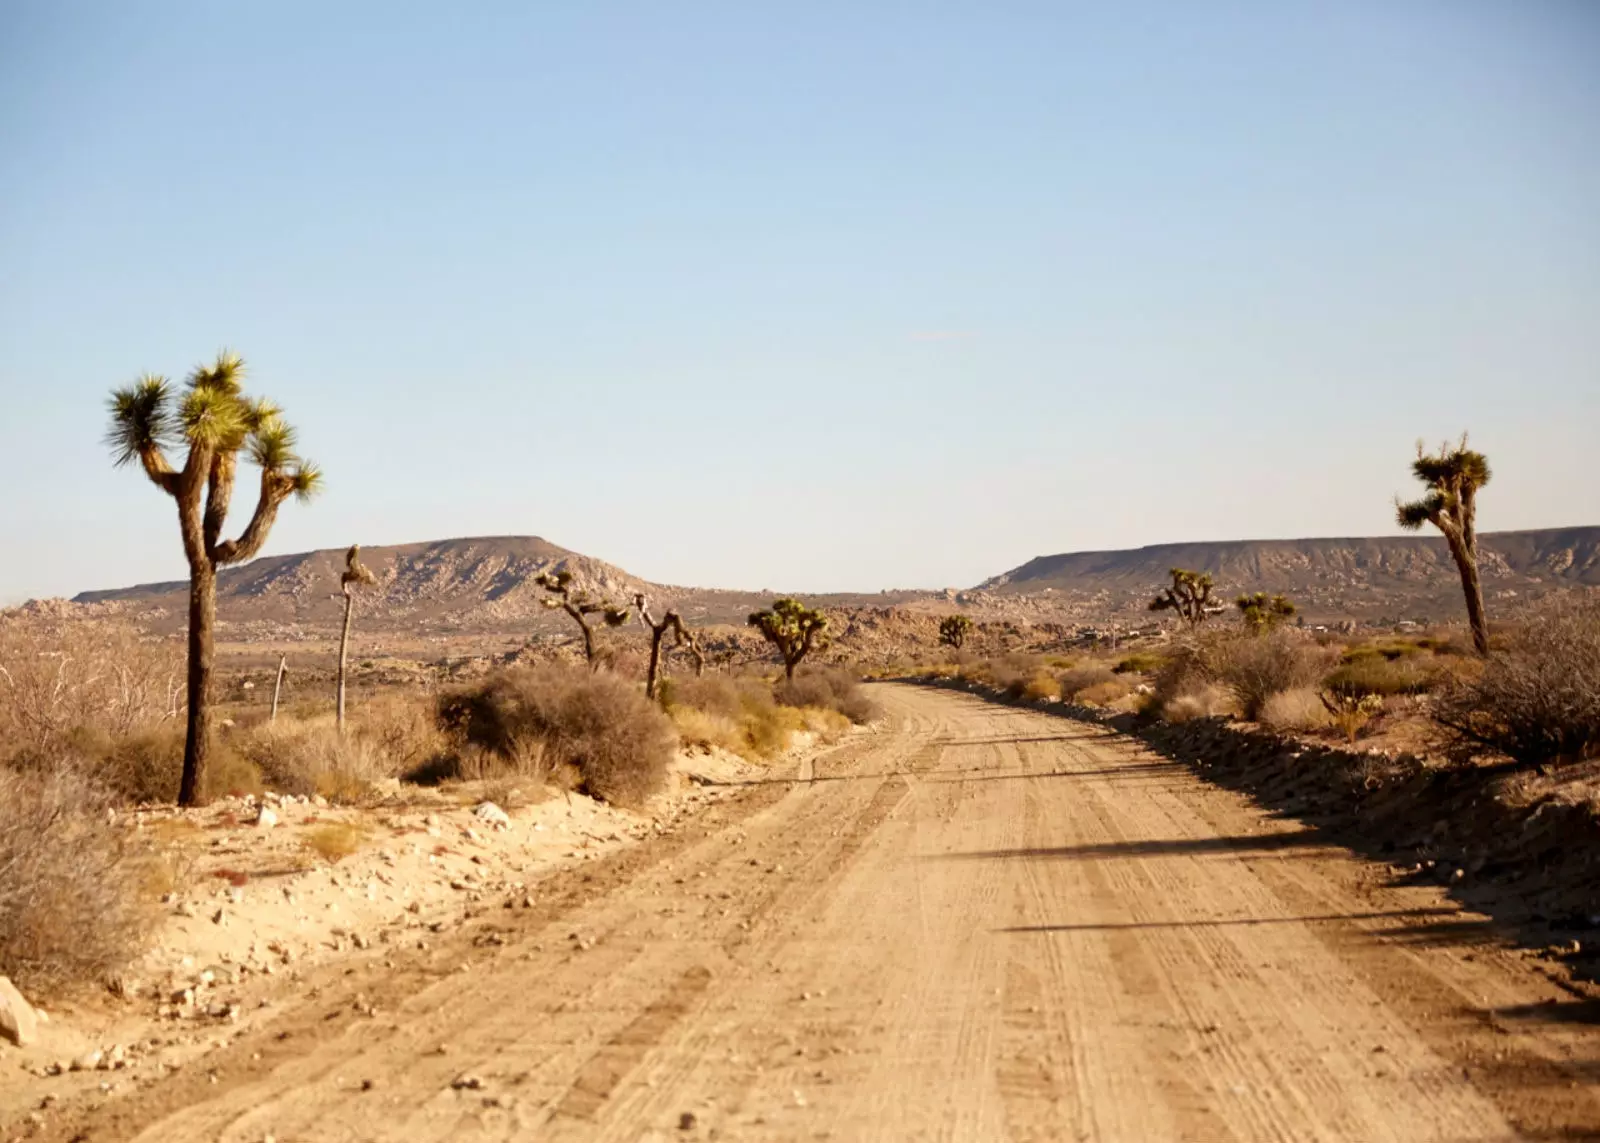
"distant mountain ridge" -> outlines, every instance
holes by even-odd
[[[1176,566],[1212,574],[1221,595],[1258,590],[1282,592],[1321,612],[1361,614],[1394,609],[1425,615],[1459,606],[1459,575],[1441,536],[1410,536],[1223,541],[1164,544],[1124,550],[1067,553],[1039,557],[982,583],[976,591],[985,595],[1032,596],[1047,592],[1070,597],[1097,593],[1109,602],[1138,602]],[[1600,526],[1485,533],[1480,536],[1481,572],[1487,596],[1507,598],[1562,587],[1600,585]]]
[[[544,607],[547,594],[535,581],[543,572],[570,571],[577,587],[629,605],[635,592],[645,592],[657,608],[678,607],[688,619],[703,623],[742,623],[750,610],[768,605],[772,593],[690,588],[652,583],[606,562],[566,549],[534,535],[458,538],[401,545],[361,547],[361,560],[376,576],[375,586],[360,591],[358,607],[367,624],[420,631],[558,628],[571,622]],[[346,548],[265,557],[221,572],[218,578],[218,612],[224,626],[256,623],[324,628],[337,623],[342,613],[341,578]],[[188,582],[172,581],[80,593],[73,604],[117,603],[143,612],[166,611],[167,627],[186,620]],[[837,605],[904,602],[925,592],[821,596]]]
[[[1289,594],[1309,617],[1427,617],[1453,615],[1460,611],[1459,580],[1442,539],[1432,536],[1195,542],[1039,557],[969,590],[804,595],[825,608],[906,607],[921,611],[971,610],[977,617],[1035,622],[1086,622],[1139,612],[1175,565],[1212,573],[1221,598],[1256,589]],[[774,593],[661,585],[533,535],[461,538],[391,546],[362,547],[362,558],[378,579],[360,598],[361,622],[368,627],[419,632],[555,630],[568,621],[543,607],[544,592],[534,580],[545,571],[570,570],[579,586],[624,603],[643,590],[659,608],[678,607],[691,622],[742,624],[748,611],[768,605]],[[263,558],[222,572],[218,582],[219,617],[238,636],[285,626],[326,629],[338,624],[342,608],[339,584],[343,548]],[[1484,534],[1481,541],[1485,595],[1502,603],[1559,587],[1600,586],[1600,525]],[[186,619],[187,583],[178,581],[82,593],[74,603],[115,603],[158,618],[157,628],[177,628]]]

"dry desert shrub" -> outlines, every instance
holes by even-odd
[[[308,720],[279,719],[229,737],[228,743],[232,750],[255,766],[267,788],[277,792],[300,795],[320,795],[337,803],[356,803],[369,796],[374,783],[397,773],[394,764],[378,750],[373,741],[357,733],[340,735],[331,715]]]
[[[662,680],[661,699],[687,745],[719,746],[753,760],[770,757],[786,750],[794,734],[807,729],[805,713],[799,708],[776,702],[771,684],[757,676],[732,677],[710,676],[703,678],[677,678]]]
[[[1276,693],[1315,686],[1321,682],[1331,665],[1328,651],[1292,632],[1280,629],[1265,635],[1221,637],[1202,645],[1204,663],[1214,679],[1226,685],[1232,692],[1245,718],[1257,719],[1269,698]]]
[[[1083,694],[1093,688],[1101,687],[1110,684],[1123,682],[1109,665],[1094,663],[1073,668],[1060,675],[1059,684],[1060,692],[1063,698],[1073,701],[1085,702]],[[1121,690],[1118,696],[1129,692]]]
[[[1135,685],[1124,677],[1113,676],[1109,679],[1089,685],[1077,691],[1074,700],[1084,706],[1107,707],[1114,706],[1134,693]]]
[[[1477,678],[1462,679],[1447,687],[1435,702],[1433,717],[1447,732],[1456,751],[1464,754],[1485,748],[1497,751],[1526,766],[1570,763],[1600,756],[1600,592],[1569,594],[1546,600],[1530,611],[1521,627],[1510,635],[1504,648],[1490,656]]]
[[[24,773],[0,768],[0,972],[29,988],[50,987],[102,977],[132,957],[138,950],[153,916],[145,897],[150,863],[143,854],[129,849],[127,834],[108,819],[112,799],[86,777],[69,769]]]
[[[0,616],[0,760],[24,753],[51,753],[76,734],[87,731],[116,739],[167,722],[182,721],[185,679],[182,648],[176,641],[147,639],[125,625],[85,621],[45,625],[9,614]]]
[[[499,671],[480,682],[445,695],[439,701],[440,720],[463,746],[476,746],[513,765],[538,743],[541,764],[556,770],[569,766],[575,770],[581,790],[616,805],[637,806],[663,786],[675,746],[671,721],[636,687],[609,673],[551,664]]]
[[[1188,684],[1187,688],[1163,700],[1156,700],[1155,709],[1163,720],[1170,723],[1181,723],[1193,720],[1227,716],[1237,713],[1232,693],[1220,684],[1209,682],[1193,682]]]
[[[1027,701],[1053,701],[1061,698],[1061,689],[1056,679],[1046,672],[1041,671],[1028,680],[1022,689],[1021,698]]]
[[[1309,686],[1271,693],[1262,705],[1258,717],[1261,724],[1271,730],[1282,732],[1306,732],[1322,729],[1330,725],[1331,715],[1320,694]]]
[[[862,689],[856,676],[843,668],[834,666],[808,666],[798,669],[793,679],[780,681],[774,688],[774,696],[779,703],[793,707],[811,707],[835,711],[854,724],[863,725],[881,716],[881,709]]]
[[[357,826],[346,823],[327,823],[315,827],[304,834],[301,841],[304,846],[333,865],[358,851],[367,838],[367,832]]]

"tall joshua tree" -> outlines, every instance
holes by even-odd
[[[1241,613],[1246,629],[1255,634],[1266,634],[1284,623],[1296,614],[1296,605],[1285,596],[1258,592],[1253,594],[1240,595],[1233,601]]]
[[[1431,522],[1443,535],[1460,575],[1475,646],[1480,655],[1487,655],[1489,648],[1487,626],[1479,571],[1476,525],[1476,495],[1492,476],[1486,456],[1469,448],[1465,432],[1456,445],[1442,444],[1437,454],[1429,454],[1419,440],[1412,471],[1428,490],[1422,498],[1407,502],[1396,501],[1397,521],[1402,528],[1414,531]]]
[[[1170,572],[1172,583],[1163,589],[1148,605],[1150,611],[1174,610],[1192,631],[1219,608],[1212,604],[1213,579],[1210,574],[1174,567]]]
[[[359,586],[370,585],[376,583],[376,577],[359,559],[360,545],[352,545],[346,555],[346,569],[341,577],[341,586],[345,601],[345,607],[339,654],[337,684],[336,723],[339,733],[343,733],[345,720],[346,677],[347,655],[354,601],[354,589]]]
[[[629,609],[615,605],[609,600],[592,596],[586,591],[573,586],[573,573],[564,569],[559,571],[542,573],[534,581],[551,594],[541,602],[549,609],[562,609],[579,625],[583,639],[585,658],[591,670],[596,668],[596,650],[591,616],[600,615],[606,626],[616,628],[626,623],[629,617]]]
[[[271,402],[244,394],[245,365],[239,356],[224,350],[212,364],[196,367],[178,393],[165,377],[147,374],[112,393],[107,441],[118,467],[138,463],[151,481],[175,501],[190,581],[186,744],[179,795],[180,805],[195,805],[204,793],[211,724],[210,693],[216,609],[215,593],[218,568],[252,559],[264,545],[282,503],[291,495],[307,501],[321,485],[320,470],[294,453],[295,433]],[[259,496],[249,523],[235,540],[224,540],[222,535],[235,485],[241,451],[260,469]],[[180,467],[175,468],[167,453],[176,447],[186,450]]]
[[[777,648],[784,663],[786,678],[792,681],[795,668],[809,652],[826,646],[828,642],[826,631],[828,620],[825,614],[819,610],[807,608],[797,600],[790,598],[781,598],[769,609],[753,613],[747,618],[748,625],[757,628],[765,639]]]
[[[941,621],[939,629],[939,643],[960,650],[973,629],[974,625],[971,619],[964,615],[955,614],[947,617]]]
[[[657,678],[661,660],[661,649],[664,638],[669,630],[675,633],[674,647],[686,647],[694,661],[697,676],[703,674],[704,658],[697,636],[687,628],[676,610],[668,610],[659,621],[652,616],[647,596],[642,593],[635,593],[634,602],[642,623],[651,634],[651,644],[647,670],[646,687],[646,697],[655,699]]]

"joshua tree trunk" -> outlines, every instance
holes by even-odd
[[[661,644],[667,629],[664,625],[658,628],[652,626],[651,644],[647,672],[646,698],[653,700],[656,696],[656,687],[660,656]]]
[[[337,680],[336,726],[339,733],[343,735],[345,722],[346,672],[348,646],[352,617],[354,597],[347,585],[344,592],[346,601],[339,653]]]
[[[188,645],[187,732],[179,796],[179,805],[195,805],[204,789],[209,751],[211,716],[209,698],[214,648],[215,602],[215,570],[207,559],[203,559],[191,567]]]
[[[1468,550],[1463,540],[1452,540],[1450,544],[1451,553],[1458,567],[1475,648],[1479,655],[1487,656],[1489,652],[1488,630],[1479,570],[1475,552]]]
[[[280,656],[280,662],[278,666],[273,694],[271,710],[269,721],[275,721],[278,711],[282,685],[286,671],[286,654]]]

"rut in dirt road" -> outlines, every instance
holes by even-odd
[[[63,1137],[187,1141],[756,1139],[1442,1141],[1583,1138],[1600,1133],[1599,1036],[1591,1026],[1529,1017],[1560,1012],[1569,995],[1432,889],[1388,886],[1383,870],[1357,861],[1105,730],[945,692],[885,685],[886,725],[818,758],[806,781],[755,784],[683,837],[656,841],[603,869],[564,912],[497,918],[499,948],[476,948],[477,930],[421,960],[330,982],[324,992],[199,1066],[62,1127]],[[351,1012],[356,991],[384,999],[374,1017]]]

